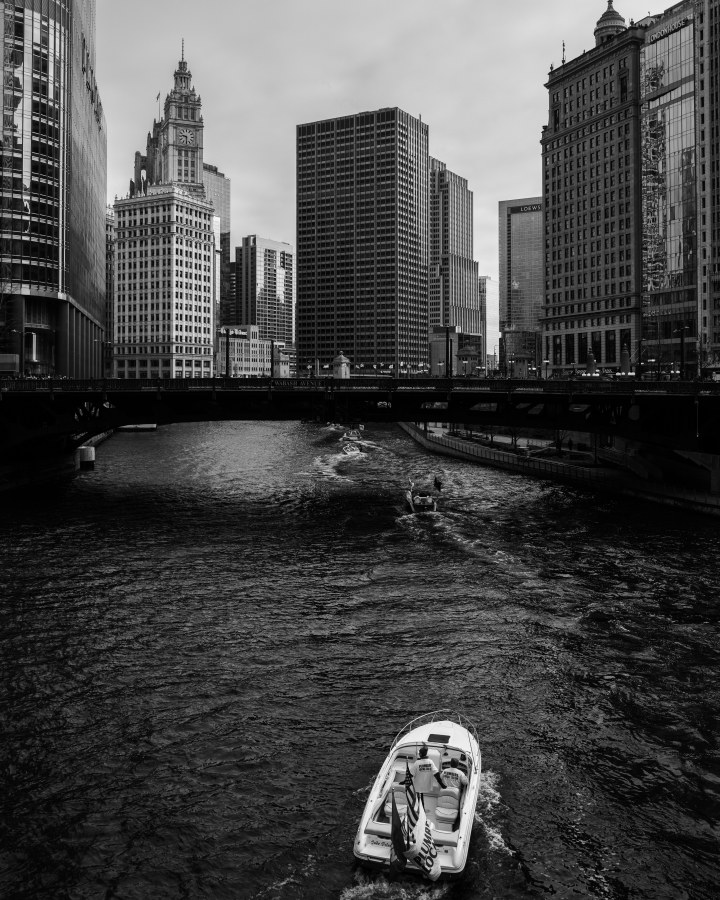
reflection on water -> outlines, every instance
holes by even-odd
[[[0,550],[1,747],[0,896],[35,898],[432,898],[589,897],[667,900],[715,898],[718,875],[718,527],[714,520],[552,485],[423,453],[396,428],[368,428],[368,453],[346,457],[334,432],[293,422],[174,426],[148,434],[118,434],[99,449],[96,471],[4,504]],[[458,707],[478,724],[485,771],[466,877],[454,886],[389,881],[355,867],[351,847],[368,790],[395,733],[413,716],[435,707]],[[437,473],[445,486],[438,514],[408,516],[402,502],[408,476],[421,485]]]

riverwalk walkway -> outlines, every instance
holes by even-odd
[[[616,468],[601,466],[573,465],[572,463],[527,456],[489,448],[470,439],[452,436],[446,433],[439,434],[433,429],[426,430],[411,423],[401,422],[400,427],[414,440],[430,452],[507,470],[533,477],[567,483],[587,489],[609,491],[716,516],[720,516],[720,495],[672,484],[650,482]]]

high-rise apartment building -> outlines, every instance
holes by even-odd
[[[165,101],[165,118],[154,126],[146,157],[136,158],[135,174],[128,196],[115,202],[115,375],[121,378],[211,377],[214,371],[215,326],[220,286],[220,253],[221,217],[216,214],[213,202],[205,196],[202,159],[203,125],[200,101],[191,83],[191,76],[184,58],[176,71],[174,88]]]
[[[258,326],[260,339],[280,341],[291,345],[294,340],[295,275],[294,251],[290,244],[270,240],[253,235],[243,238],[241,246],[236,248],[236,320],[225,324],[250,324]]]
[[[95,77],[95,0],[78,3],[0,3],[3,26],[3,69],[4,101],[1,142],[2,168],[2,209],[0,218],[0,353],[8,370],[83,378],[101,375],[105,311],[105,234],[107,137],[104,114]]]
[[[553,369],[566,370],[587,364],[590,352],[598,366],[619,366],[624,346],[637,362],[642,334],[642,224],[640,103],[642,98],[641,53],[646,33],[641,24],[627,26],[610,1],[595,30],[596,47],[550,72],[547,84],[549,95],[549,122],[542,135],[544,186],[543,211],[544,247],[544,274],[543,355]]]
[[[297,221],[298,251],[297,320],[298,367],[301,372],[309,365],[329,365],[342,350],[356,366],[382,366],[397,373],[425,369],[428,357],[428,186],[429,166],[427,125],[400,109],[391,108],[300,125],[297,129]]]
[[[103,343],[103,373],[105,377],[110,377],[113,370],[113,336],[115,331],[114,324],[114,288],[115,266],[115,214],[112,207],[108,206],[106,212],[106,283],[104,331],[106,339]]]
[[[234,264],[231,258],[231,181],[215,167],[203,162],[203,180],[206,196],[214,206],[215,213],[220,219],[220,241],[219,245],[221,262],[220,279],[220,312],[219,317],[223,322],[235,305],[234,278]]]
[[[493,357],[494,361],[491,367],[496,368],[500,342],[499,311],[499,282],[488,276],[480,275],[478,279],[481,314],[483,326],[485,353],[486,357]]]
[[[501,367],[509,373],[516,374],[537,368],[541,361],[540,334],[544,287],[542,197],[533,197],[499,202],[499,326],[501,334],[499,353]]]
[[[445,164],[431,157],[429,179],[429,240],[430,244],[429,263],[429,330],[439,326],[458,326],[465,339],[479,341],[482,334],[481,310],[478,289],[478,265],[473,259],[473,194],[468,188],[467,180],[447,170]]]

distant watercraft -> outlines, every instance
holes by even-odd
[[[137,424],[133,425],[120,426],[118,430],[123,431],[137,432],[154,431],[157,429],[157,424]]]
[[[410,488],[406,491],[405,498],[407,504],[411,512],[416,513],[437,512],[437,502],[430,492],[416,490],[414,483],[410,480]]]
[[[481,757],[475,728],[457,713],[441,710],[412,720],[396,737],[374,783],[359,826],[354,847],[354,855],[364,866],[387,871],[392,867],[424,876],[434,881],[440,879],[452,880],[461,876],[466,864],[481,777]],[[424,746],[428,749],[423,759],[431,761],[446,787],[442,787],[435,781],[431,790],[424,792],[420,801],[409,772],[410,766],[421,757],[420,749]]]

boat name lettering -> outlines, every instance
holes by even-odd
[[[371,845],[375,846],[384,847],[389,847],[391,842],[387,841],[379,841],[373,838],[370,842]]]

